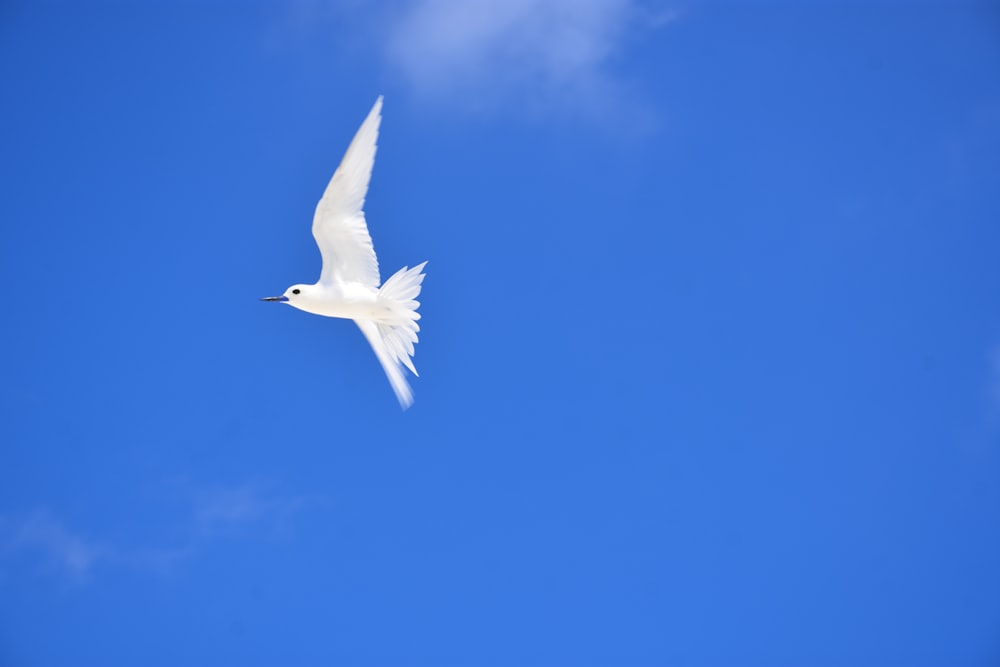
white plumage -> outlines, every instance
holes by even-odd
[[[412,359],[419,329],[418,297],[420,293],[426,261],[412,268],[405,267],[381,284],[378,262],[367,226],[363,208],[373,167],[381,116],[382,98],[380,95],[353,139],[316,208],[312,230],[322,257],[322,270],[318,283],[292,285],[279,297],[267,297],[263,300],[283,302],[304,311],[320,315],[354,320],[375,352],[403,409],[413,403],[412,391],[403,372],[404,366],[417,376]]]

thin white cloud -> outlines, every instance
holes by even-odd
[[[114,555],[110,548],[72,532],[46,509],[38,509],[20,517],[4,516],[0,522],[0,527],[5,528],[2,543],[5,552],[24,552],[39,557],[42,562],[50,566],[55,566],[78,578],[86,578],[98,563],[106,561]]]
[[[557,104],[589,113],[602,113],[612,96],[625,94],[626,87],[613,70],[613,60],[624,51],[628,38],[641,28],[649,28],[667,21],[669,16],[653,17],[632,0],[412,0],[389,26],[384,45],[387,60],[421,96],[466,106],[485,107],[499,103],[537,109]]]
[[[268,493],[265,488],[255,484],[246,484],[241,486],[214,489],[197,494],[195,502],[194,519],[199,534],[209,536],[251,523],[266,523],[280,530],[286,525],[293,515],[317,500],[302,496],[285,496]]]
[[[164,575],[174,571],[178,564],[194,556],[216,539],[230,535],[243,528],[274,533],[287,530],[294,516],[303,509],[320,503],[321,499],[302,496],[291,496],[269,493],[259,485],[248,484],[234,487],[219,487],[191,494],[192,503],[179,544],[166,547],[127,547],[93,539],[69,528],[66,523],[47,509],[39,508],[25,513],[0,515],[0,566],[6,567],[26,558],[44,569],[59,571],[78,581],[87,581],[99,567],[115,566]]]

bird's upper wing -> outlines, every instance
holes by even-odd
[[[372,287],[378,287],[380,280],[378,263],[364,215],[363,208],[376,152],[376,143],[381,117],[382,97],[379,96],[367,117],[354,137],[315,211],[312,231],[322,256],[321,283],[356,282]]]

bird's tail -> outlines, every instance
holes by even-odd
[[[355,320],[376,354],[401,405],[405,409],[413,403],[412,391],[402,370],[403,365],[414,374],[418,375],[411,358],[414,354],[414,346],[418,341],[419,326],[416,321],[420,319],[418,298],[424,276],[423,269],[427,261],[412,268],[404,267],[383,283],[378,294],[379,304],[386,308],[386,316],[377,320]]]

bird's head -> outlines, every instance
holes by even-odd
[[[280,296],[265,297],[261,298],[262,301],[283,302],[292,305],[296,305],[296,303],[308,297],[309,291],[313,286],[298,284],[290,287]]]

